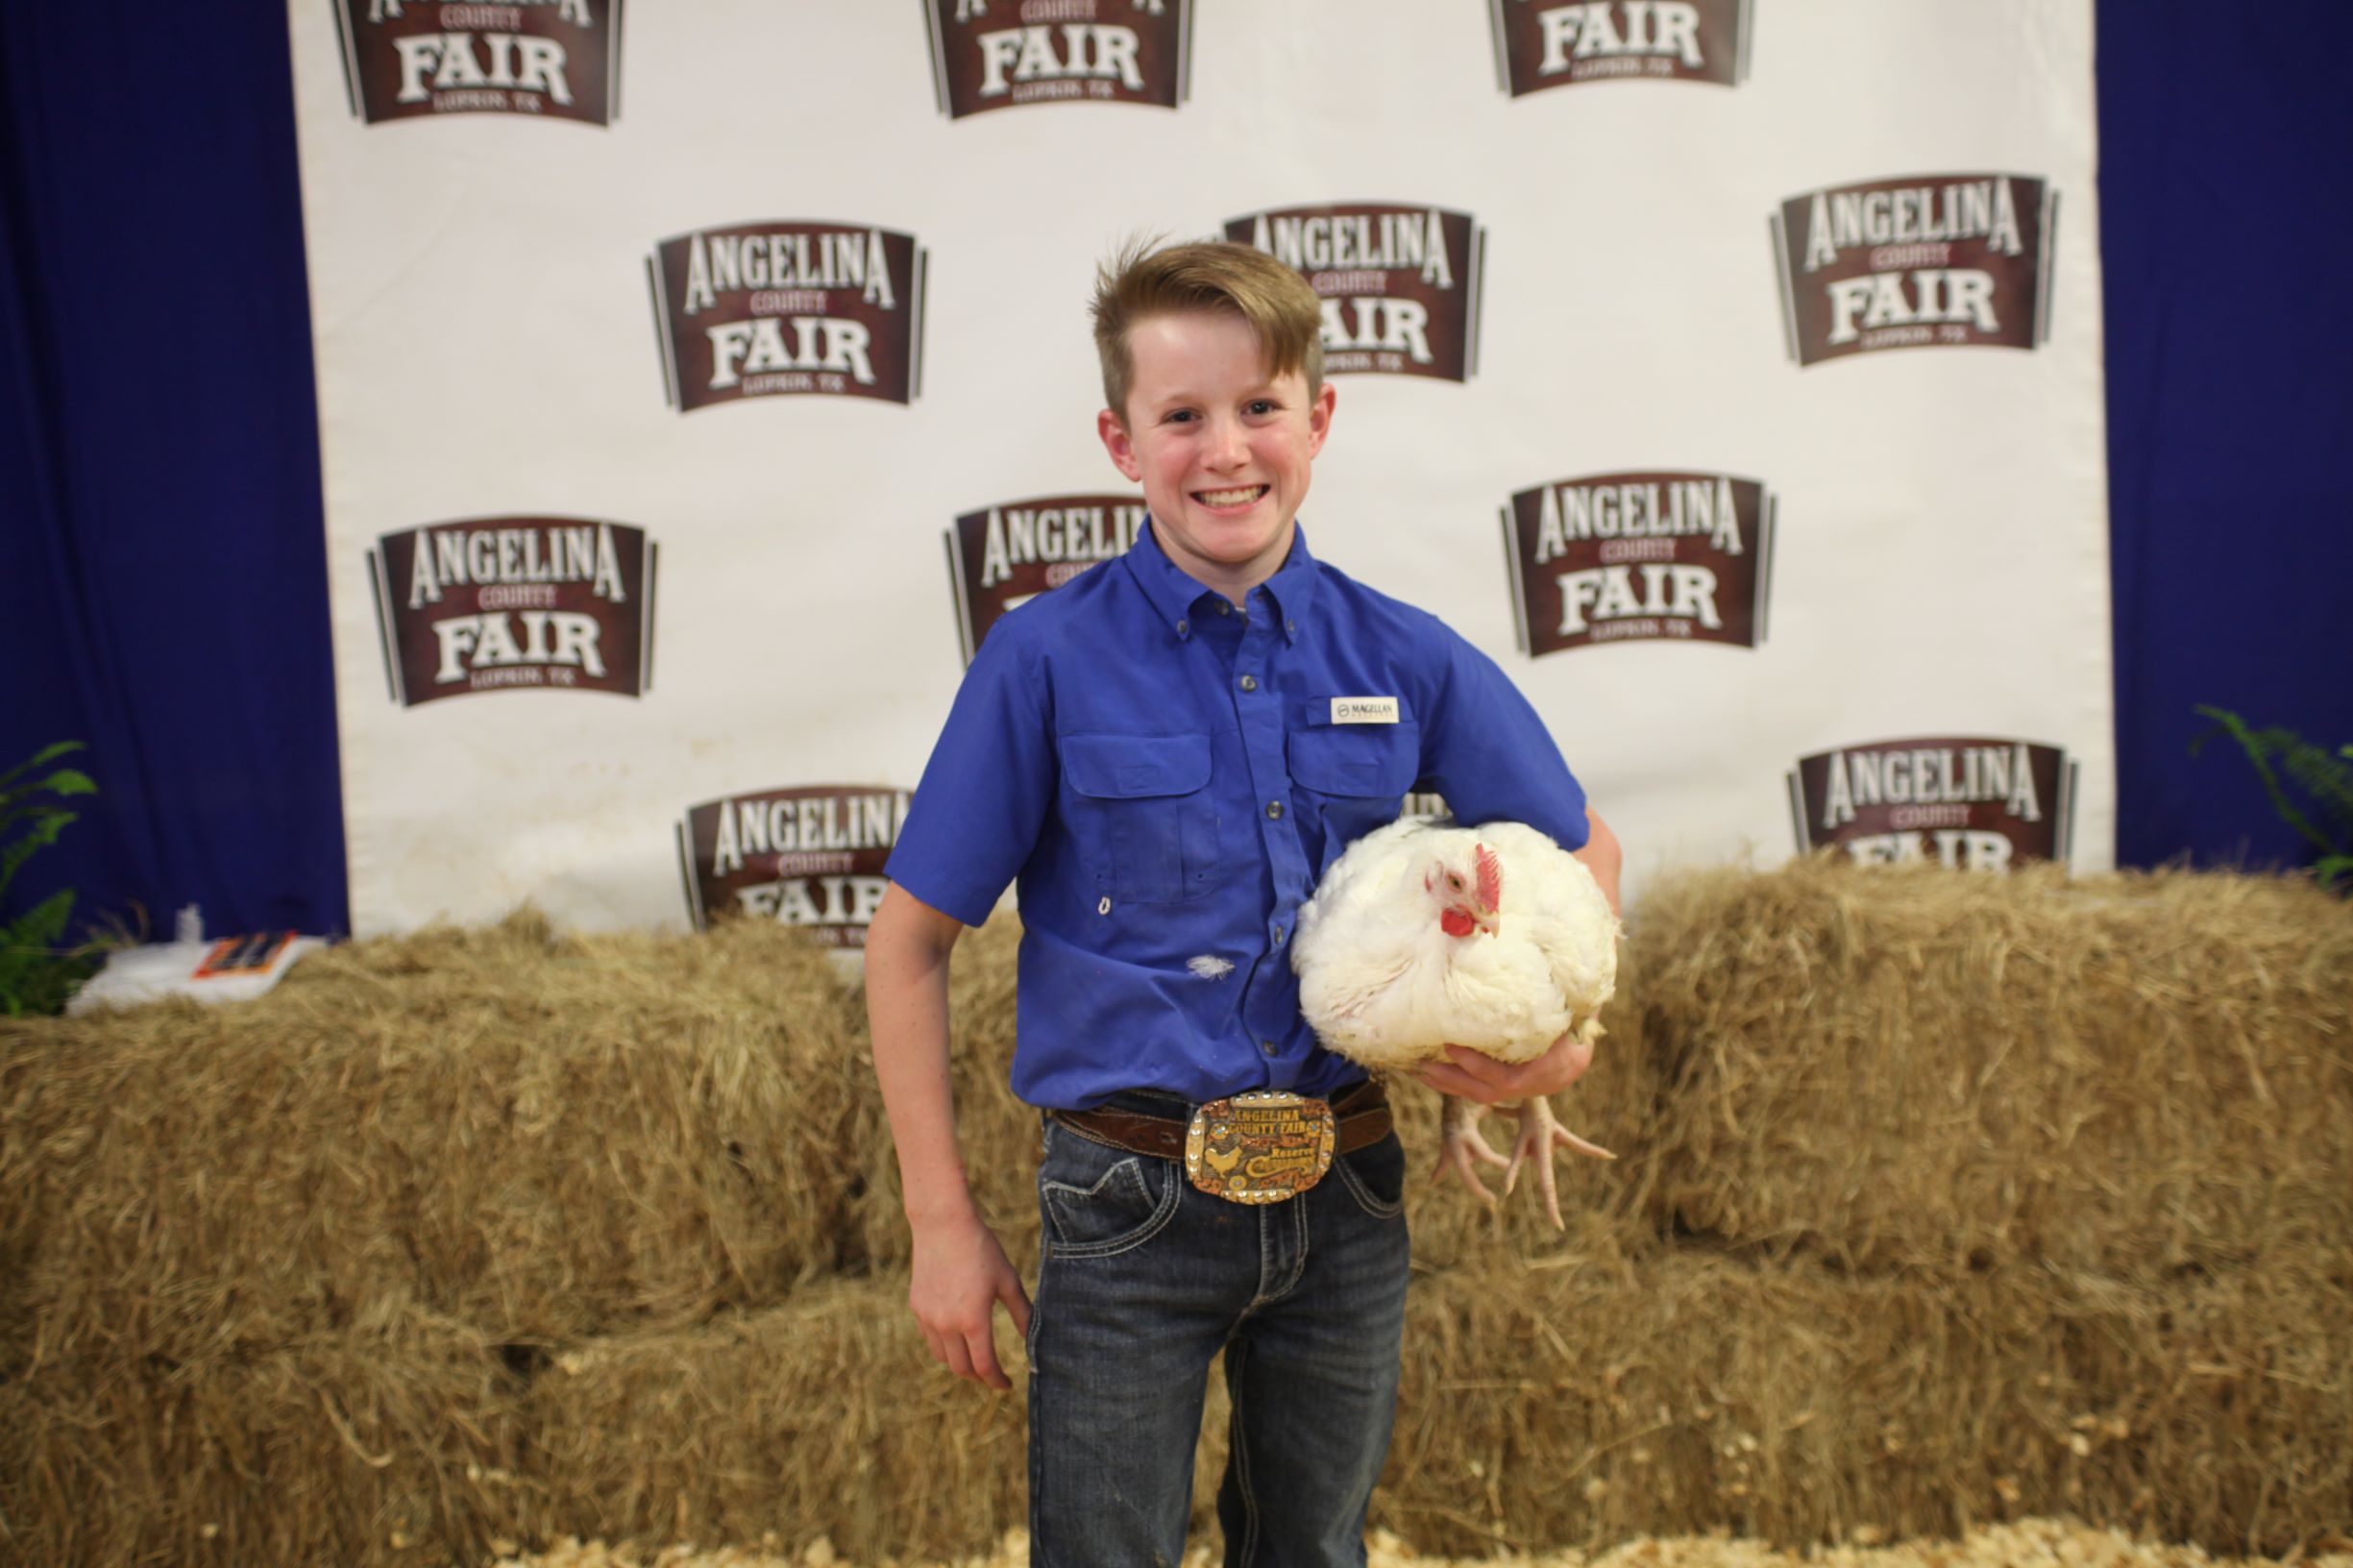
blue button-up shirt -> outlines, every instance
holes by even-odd
[[[1034,1106],[1084,1110],[1125,1089],[1164,1090],[1196,1102],[1262,1087],[1328,1096],[1364,1072],[1322,1048],[1302,1017],[1287,947],[1300,908],[1328,866],[1358,837],[1395,819],[1409,791],[1438,791],[1460,821],[1523,821],[1575,849],[1587,838],[1583,793],[1532,708],[1493,662],[1431,615],[1369,589],[1311,556],[1302,528],[1281,569],[1238,607],[1173,565],[1145,527],[1128,552],[1016,609],[993,625],[967,674],[887,867],[890,877],[929,906],[976,926],[1017,877],[1021,921],[1014,1091]],[[1347,722],[1386,702],[1395,722]]]

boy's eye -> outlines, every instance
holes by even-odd
[[[1271,400],[1260,399],[1251,402],[1247,406],[1249,413],[1261,415],[1273,412],[1277,406]]]
[[[1166,417],[1168,423],[1189,423],[1192,421],[1194,416],[1190,410],[1178,409],[1170,412]]]

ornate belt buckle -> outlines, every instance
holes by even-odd
[[[1329,1169],[1336,1145],[1336,1124],[1328,1101],[1282,1091],[1261,1090],[1209,1102],[1197,1108],[1188,1128],[1185,1162],[1189,1179],[1201,1190],[1230,1201],[1253,1204],[1277,1202],[1312,1188]]]

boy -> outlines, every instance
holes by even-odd
[[[1229,1564],[1362,1564],[1362,1517],[1390,1437],[1407,1273],[1402,1159],[1380,1086],[1318,1045],[1301,1017],[1286,942],[1321,871],[1358,836],[1393,819],[1417,782],[1439,790],[1462,821],[1523,820],[1581,853],[1616,903],[1617,850],[1535,715],[1498,668],[1432,617],[1365,589],[1311,557],[1295,518],[1337,401],[1321,375],[1320,302],[1298,273],[1245,245],[1203,244],[1124,254],[1099,277],[1093,311],[1107,401],[1097,430],[1115,467],[1142,487],[1150,520],[1132,548],[999,621],[968,673],[888,868],[893,883],[870,926],[865,962],[875,1062],[897,1150],[914,1245],[911,1304],[935,1357],[959,1376],[1008,1388],[990,1337],[996,1304],[1028,1337],[1032,1563],[1085,1568],[1180,1561],[1207,1365],[1222,1349],[1234,1410],[1228,1469],[1217,1500]],[[1040,1191],[1044,1244],[1035,1307],[967,1190],[949,1102],[945,977],[951,944],[1017,875],[1022,921],[1014,1090],[1046,1115]],[[1302,1097],[1280,1115],[1330,1129],[1336,1147],[1327,1177],[1266,1202],[1238,1203],[1189,1183],[1180,1154],[1196,1109],[1264,1089]],[[1487,1103],[1562,1089],[1583,1071],[1591,1050],[1568,1038],[1516,1068],[1464,1051],[1424,1072],[1431,1088]]]

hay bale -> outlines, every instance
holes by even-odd
[[[1498,1221],[1423,1175],[1435,1156],[1435,1097],[1399,1089],[1416,1247],[1398,1437],[1375,1518],[1423,1546],[1483,1553],[1722,1526],[1784,1543],[1931,1532],[2060,1509],[2230,1550],[2277,1550],[2353,1516],[2352,928],[2345,907],[2292,886],[2237,878],[1915,877],[1804,865],[1659,889],[1642,910],[1601,1058],[1562,1115],[1626,1158],[1562,1167],[1569,1234],[1555,1235],[1523,1189]],[[448,1560],[506,1538],[782,1539],[866,1554],[979,1552],[1019,1518],[1023,1411],[932,1368],[905,1303],[906,1229],[859,1007],[821,955],[772,927],[737,923],[697,939],[560,938],[530,916],[487,932],[438,931],[316,956],[258,1003],[1,1027],[0,1205],[0,1520],[53,1560]],[[1016,923],[1000,919],[968,937],[953,973],[954,1080],[975,1195],[1026,1273],[1035,1263],[1036,1116],[1009,1095]],[[126,1519],[63,1517],[115,1476],[135,1477]],[[1195,1480],[1204,1525],[1224,1445],[1216,1392]],[[233,1501],[252,1522],[231,1549],[200,1530]]]
[[[909,1239],[859,1003],[820,954],[774,927],[732,922],[703,938],[561,937],[527,911],[495,928],[348,944],[306,961],[269,996],[229,1009],[178,1004],[0,1028],[0,1182],[23,1197],[0,1215],[0,1323],[10,1358],[190,1356],[214,1346],[267,1345],[342,1322],[358,1303],[405,1294],[514,1345],[560,1343],[633,1325],[683,1327],[720,1311],[774,1305],[808,1279],[906,1266]],[[1037,1260],[1037,1114],[1010,1094],[1017,922],[1006,917],[968,936],[953,971],[953,1074],[975,1198],[1025,1270]],[[1460,1194],[1415,1182],[1416,1219],[1425,1258],[1444,1262],[1461,1246],[1540,1251],[1558,1243],[1523,1192],[1498,1224]],[[1574,1100],[1581,1124],[1623,1146],[1638,1137],[1651,1089],[1621,1031]],[[1400,1122],[1422,1170],[1435,1162],[1435,1098],[1401,1085]],[[1617,1180],[1616,1168],[1570,1163],[1570,1201]]]
[[[753,1540],[772,1532],[795,1554],[822,1535],[851,1555],[917,1552],[937,1556],[980,1550],[1025,1517],[1024,1416],[1020,1393],[994,1397],[934,1367],[907,1305],[904,1277],[818,1285],[775,1310],[730,1314],[703,1328],[610,1337],[561,1351],[529,1391],[535,1480],[546,1488],[518,1531],[524,1540],[601,1536],[648,1544]],[[1018,1364],[1018,1340],[1003,1335],[999,1351]]]
[[[2353,1515],[2353,1282],[2295,1260],[2156,1287],[2031,1266],[1943,1285],[1911,1275],[1849,1276],[1816,1265],[1706,1253],[1630,1256],[1595,1215],[1569,1249],[1418,1274],[1409,1299],[1399,1421],[1372,1520],[1435,1553],[1601,1549],[1646,1535],[1717,1528],[1783,1545],[1949,1534],[1986,1523],[2063,1511],[2222,1551],[2284,1552]],[[524,1539],[778,1540],[790,1554],[824,1539],[852,1557],[946,1557],[978,1552],[1023,1518],[1021,1346],[1000,1326],[999,1352],[1017,1378],[1013,1395],[992,1397],[933,1367],[907,1308],[903,1276],[816,1286],[783,1307],[687,1331],[601,1341],[561,1354],[531,1384],[532,1496],[547,1507],[521,1524]],[[1213,1376],[1195,1469],[1195,1538],[1212,1533],[1228,1407]]]
[[[305,1335],[257,1355],[214,1354],[183,1362],[54,1363],[0,1381],[0,1558],[18,1563],[166,1563],[241,1568],[246,1564],[321,1562],[412,1568],[485,1559],[511,1504],[523,1443],[517,1402],[522,1383],[484,1335],[406,1303],[372,1303],[343,1333]]]
[[[1923,1268],[1949,1275],[2032,1260],[2152,1277],[2182,1267],[2228,1268],[2291,1240],[2336,1246],[2353,1231],[2353,908],[2297,881],[2177,872],[2071,879],[2050,867],[1999,878],[1859,868],[1821,859],[1762,875],[1719,870],[1654,889],[1635,927],[1646,1031],[1670,1088],[1644,1154],[1655,1162],[1658,1224],[1784,1256],[1801,1251],[1853,1268]]]
[[[1462,1553],[1610,1544],[1706,1526],[1783,1545],[1949,1534],[1988,1522],[2063,1511],[2222,1551],[2284,1552],[2353,1517],[2353,1305],[2344,1276],[2290,1257],[2257,1269],[2152,1286],[2027,1265],[1949,1283],[1904,1274],[1849,1276],[1811,1263],[1687,1252],[1642,1261],[1596,1252],[1566,1266],[1501,1261],[1418,1282],[1410,1301],[1399,1428],[1374,1518],[1427,1550]]]
[[[341,1323],[363,1302],[407,1295],[507,1343],[559,1342],[626,1323],[687,1324],[723,1308],[778,1301],[800,1280],[863,1263],[851,1216],[861,1173],[840,1151],[870,1137],[872,1084],[856,1006],[820,954],[776,927],[736,923],[702,939],[558,938],[528,915],[490,930],[356,943],[307,959],[270,995],[234,1007],[166,1006],[0,1029],[0,1188],[23,1194],[0,1228],[0,1328],[38,1322],[30,1355],[192,1358],[228,1346],[267,1346]]]
[[[532,1511],[516,1525],[524,1539],[603,1538],[653,1551],[672,1541],[771,1541],[796,1556],[821,1541],[853,1556],[943,1557],[985,1552],[1007,1531],[1026,1524],[1026,1360],[1021,1342],[1000,1319],[996,1349],[1016,1386],[998,1395],[956,1380],[933,1362],[907,1305],[908,1278],[895,1274],[813,1286],[780,1309],[729,1315],[704,1328],[601,1339],[560,1353],[531,1384]],[[1213,1530],[1230,1409],[1220,1376],[1211,1375],[1195,1468],[1193,1530]]]

